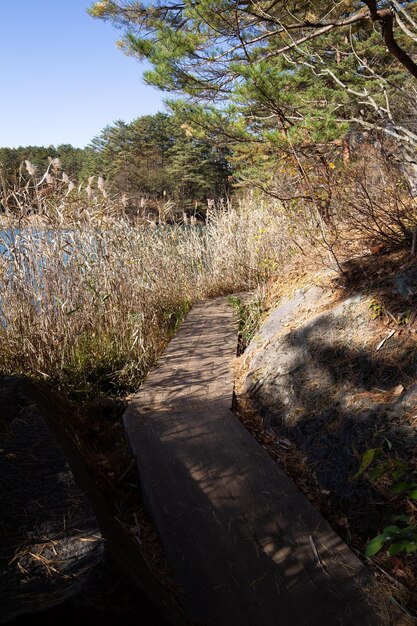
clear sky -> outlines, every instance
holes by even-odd
[[[144,66],[134,59],[126,56],[116,48],[115,43],[122,34],[109,24],[92,18],[85,12],[92,2],[88,0],[0,0],[1,17],[0,30],[0,147],[16,147],[20,145],[56,145],[69,143],[82,148],[108,124],[120,119],[128,122],[143,114],[151,114],[163,109],[162,93],[144,84],[142,77]]]

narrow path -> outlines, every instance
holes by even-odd
[[[233,362],[236,352],[237,330],[233,322],[233,313],[225,299],[214,299],[195,306],[143,387],[135,397],[124,416],[125,428],[138,464],[145,501],[156,526],[174,574],[184,593],[184,601],[194,623],[206,626],[369,626],[382,623],[370,605],[364,589],[371,585],[371,578],[362,564],[233,414],[231,410],[233,387]]]

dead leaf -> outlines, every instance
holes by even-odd
[[[393,395],[397,397],[401,395],[403,393],[405,389],[402,384],[398,384],[394,389],[393,391]]]
[[[390,339],[395,333],[396,331],[394,330],[392,330],[381,340],[376,349],[376,351],[378,351],[382,348],[386,341]]]

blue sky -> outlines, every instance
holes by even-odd
[[[118,119],[128,122],[138,116],[163,110],[162,93],[142,83],[144,65],[116,49],[115,42],[122,34],[109,24],[92,18],[85,12],[92,2],[88,0],[22,0],[11,2],[4,0],[1,5],[0,44],[0,80],[1,88],[0,111],[0,147],[26,145],[57,145],[61,143],[69,143],[82,148],[105,126]]]

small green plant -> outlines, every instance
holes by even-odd
[[[394,556],[403,552],[407,554],[413,553],[417,551],[417,524],[413,523],[410,517],[403,515],[396,515],[392,519],[393,524],[384,528],[383,532],[375,537],[368,543],[365,553],[367,557],[375,556],[384,546],[388,548],[388,552],[389,556]]]
[[[372,311],[372,313],[373,319],[377,319],[382,317],[384,312],[384,308],[381,304],[374,300],[372,300],[369,305],[369,307]]]
[[[371,481],[375,481],[384,475],[388,475],[392,482],[391,491],[395,494],[403,494],[410,499],[417,500],[417,477],[416,472],[411,472],[410,469],[404,461],[392,457],[382,448],[372,448],[365,451],[362,457],[359,469],[354,478],[358,478],[368,470],[368,476]],[[389,451],[392,443],[388,442]]]
[[[185,297],[184,299],[174,303],[162,306],[160,314],[162,325],[166,328],[168,333],[174,335],[178,330],[191,307],[191,302],[189,298]]]
[[[247,302],[243,302],[238,296],[229,296],[228,300],[230,305],[234,308],[239,324],[239,331],[238,354],[242,354],[253,338],[259,325],[262,309],[262,303],[261,298],[257,297],[252,299]]]
[[[409,323],[411,319],[412,312],[410,309],[403,313],[402,313],[398,320],[398,325],[403,326],[407,326]]]
[[[392,494],[405,496],[408,500],[417,500],[417,473],[411,470],[404,461],[394,458],[389,454],[392,449],[392,443],[386,438],[385,440],[388,451],[383,447],[367,449],[362,456],[358,472],[353,478],[359,478],[366,472],[370,481],[374,481],[385,475],[389,477],[391,484],[390,490]],[[368,544],[365,551],[367,557],[374,556],[385,546],[388,550],[388,555],[393,556],[402,552],[409,554],[417,551],[417,525],[410,516],[402,515],[397,515],[391,518],[392,523],[384,528],[382,532],[373,538]]]

